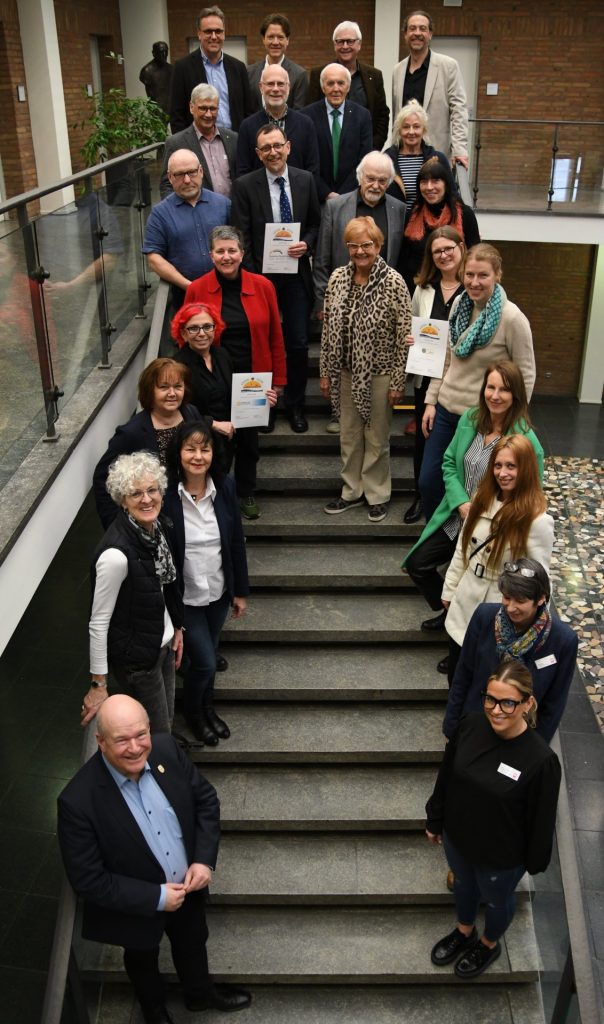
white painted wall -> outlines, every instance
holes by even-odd
[[[578,397],[580,402],[588,403],[601,404],[604,390],[604,247],[599,245],[592,282],[592,292],[581,374]]]
[[[126,92],[129,97],[146,96],[145,88],[139,80],[139,74],[142,67],[152,59],[152,44],[161,40],[169,44],[167,0],[120,0],[120,13]],[[173,64],[173,59],[170,53],[167,60]]]
[[[91,487],[91,470],[106,449],[108,438],[112,436],[116,425],[128,420],[133,410],[133,397],[136,393],[137,380],[144,366],[145,348],[143,347],[125,373],[120,382],[78,444],[75,450],[43,499],[17,541],[0,567],[0,592],[3,596],[0,620],[0,656],[4,650]],[[69,416],[68,406],[63,416]]]
[[[381,70],[383,74],[387,103],[391,108],[392,80],[392,72],[399,59],[401,11],[400,6],[400,0],[375,0],[374,51],[374,66]],[[364,60],[362,50],[360,59]],[[354,13],[349,16],[354,20]],[[392,124],[392,110],[390,124]]]
[[[27,97],[30,117],[38,183],[40,187],[49,185],[71,175],[72,171],[55,14],[53,0],[17,0],[26,78]],[[73,201],[74,195],[71,187],[42,198],[41,203],[42,212],[50,212]]]

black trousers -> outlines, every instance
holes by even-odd
[[[441,600],[444,580],[438,571],[438,566],[451,561],[456,545],[456,539],[451,540],[442,528],[439,528],[414,551],[405,564],[405,568],[432,610],[441,612],[442,608]]]
[[[256,468],[259,458],[258,428],[253,427],[236,429],[235,435],[230,441],[226,441],[223,447],[226,458],[226,471],[228,472],[234,460],[234,476],[237,494],[239,498],[252,496],[256,488]]]
[[[208,932],[204,909],[204,896],[201,891],[188,894],[181,909],[165,914],[165,930],[170,942],[174,965],[185,996],[197,998],[214,990],[209,974],[206,947]],[[124,963],[125,969],[146,1017],[164,1005],[164,988],[159,969],[159,946],[146,949],[124,948]]]
[[[423,434],[421,427],[423,416],[425,409],[425,399],[427,391],[431,378],[424,376],[420,388],[414,387],[415,414],[416,432],[415,431],[413,460],[414,468],[415,493],[419,493],[419,479],[426,440]]]

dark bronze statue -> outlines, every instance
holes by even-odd
[[[145,87],[147,96],[158,104],[165,112],[169,113],[170,92],[172,72],[172,65],[168,63],[168,46],[166,42],[160,41],[153,44],[152,49],[153,60],[145,65],[140,72],[139,79]]]

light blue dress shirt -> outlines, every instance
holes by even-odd
[[[219,108],[217,122],[218,125],[228,128],[232,128],[230,112],[230,106],[228,86],[223,59],[223,53],[217,62],[213,63],[209,60],[201,47],[200,50],[208,83],[218,90],[219,96]]]
[[[165,872],[166,882],[183,883],[188,867],[188,860],[179,821],[170,803],[151,773],[150,767],[147,762],[138,783],[129,779],[112,766],[102,754],[105,764],[142,833],[145,840],[152,853]],[[166,899],[166,885],[162,884],[157,910],[164,911]]]

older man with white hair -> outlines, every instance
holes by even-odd
[[[321,320],[326,287],[330,276],[335,269],[349,262],[348,250],[343,238],[345,227],[352,218],[371,215],[384,235],[384,244],[380,254],[390,266],[396,268],[400,250],[405,220],[405,204],[385,193],[394,178],[395,172],[391,158],[374,150],[363,158],[356,169],[358,188],[325,204],[313,268],[313,277],[315,292],[315,315]]]
[[[292,109],[288,104],[290,82],[287,70],[280,64],[267,64],[260,75],[259,85],[262,101],[262,110],[245,119],[241,124],[238,137],[236,166],[238,177],[261,168],[262,164],[256,150],[256,141],[259,130],[267,125],[271,125],[285,132],[290,146],[288,161],[290,166],[309,171],[317,182],[319,171],[319,156],[315,130],[305,113]]]
[[[315,127],[319,149],[319,166],[318,190],[320,202],[330,200],[355,188],[355,170],[358,163],[372,148],[372,124],[368,110],[348,100],[351,84],[351,74],[343,65],[334,62],[323,68],[320,75],[320,82],[324,98],[304,108],[304,112],[312,121]]]
[[[344,21],[336,26],[332,36],[336,59],[341,64],[350,72],[351,78],[350,100],[367,109],[371,117],[373,129],[373,149],[381,150],[387,138],[389,122],[389,110],[386,99],[382,72],[373,66],[359,62],[358,57],[362,43],[362,33],[358,23],[351,21]],[[308,103],[320,100],[322,93],[320,81],[321,66],[311,68],[308,95]]]

